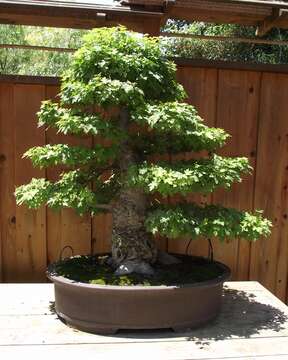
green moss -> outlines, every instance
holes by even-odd
[[[223,270],[217,263],[208,261],[207,259],[180,255],[181,263],[170,265],[166,265],[154,264],[155,273],[152,278],[137,274],[131,274],[123,276],[115,276],[112,268],[106,263],[110,256],[106,255],[103,256],[79,256],[63,260],[59,262],[55,265],[55,274],[63,276],[71,280],[79,282],[101,285],[114,285],[123,286],[128,285],[133,286],[138,285],[147,286],[189,284],[214,279],[223,274]]]

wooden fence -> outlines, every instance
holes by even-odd
[[[231,240],[228,244],[213,243],[215,258],[229,265],[233,272],[233,280],[258,280],[282,300],[287,300],[288,250],[288,229],[287,225],[288,207],[287,195],[288,175],[288,76],[286,68],[266,67],[247,67],[241,69],[231,65],[184,62],[178,62],[178,77],[189,94],[189,102],[197,107],[201,115],[210,126],[224,127],[232,136],[228,145],[219,152],[224,155],[247,156],[255,170],[252,176],[246,177],[241,184],[234,185],[232,192],[218,191],[208,198],[204,200],[242,209],[264,209],[265,213],[274,223],[273,233],[269,239],[264,239],[252,244],[245,241]],[[1,272],[2,281],[11,282],[32,282],[45,281],[45,270],[47,263],[59,258],[60,251],[67,245],[72,246],[75,254],[109,251],[109,241],[111,226],[111,216],[107,215],[98,216],[91,220],[89,216],[79,217],[70,210],[66,210],[56,213],[44,208],[32,212],[24,207],[16,207],[13,194],[15,186],[27,182],[33,177],[46,177],[54,180],[61,169],[41,170],[32,168],[31,163],[21,158],[24,151],[30,147],[47,143],[56,143],[68,139],[50,129],[45,133],[36,126],[36,113],[42,100],[54,97],[58,92],[57,79],[24,77],[1,77],[0,82],[0,170]],[[172,240],[160,239],[159,246],[175,252],[186,252],[188,239]],[[206,240],[194,240],[189,247],[189,253],[207,255],[208,247]],[[75,144],[92,145],[92,138],[77,139],[69,137],[69,143]]]

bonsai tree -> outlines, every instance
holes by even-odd
[[[175,79],[176,69],[175,64],[163,57],[158,40],[128,30],[123,27],[93,29],[84,38],[84,44],[75,54],[71,64],[63,76],[59,104],[51,101],[43,101],[39,114],[39,126],[54,127],[61,133],[83,136],[100,136],[110,140],[108,145],[96,145],[92,148],[64,144],[48,145],[32,148],[23,155],[31,160],[34,166],[47,167],[61,164],[67,166],[67,171],[62,173],[56,182],[33,178],[30,183],[16,188],[16,199],[18,204],[24,204],[33,209],[45,204],[52,209],[72,208],[81,215],[88,212],[92,215],[108,211],[113,214],[111,265],[117,275],[129,273],[153,274],[153,265],[157,262],[167,263],[176,261],[173,257],[158,250],[153,240],[154,234],[175,238],[184,236],[194,238],[201,236],[223,240],[229,238],[244,238],[250,241],[269,234],[270,222],[262,216],[260,211],[253,214],[215,205],[200,206],[195,203],[187,203],[185,196],[192,192],[208,194],[220,187],[229,188],[233,182],[241,182],[241,175],[251,172],[247,157],[232,158],[219,156],[214,152],[224,145],[229,136],[223,129],[206,127],[194,107],[183,102],[187,94]],[[205,157],[193,160],[173,162],[158,160],[152,155],[207,151]],[[159,196],[165,198],[179,193],[182,199],[175,205],[160,203]]]

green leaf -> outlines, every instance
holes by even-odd
[[[267,219],[262,216],[262,212],[257,211],[253,214],[248,212],[242,212],[237,210],[216,205],[207,205],[203,207],[196,204],[182,204],[173,206],[164,205],[160,206],[156,209],[149,212],[145,222],[146,230],[154,234],[158,233],[163,236],[174,238],[182,236],[194,238],[201,236],[209,238],[217,237],[221,240],[237,238],[243,238],[251,241],[256,240],[262,236],[269,236],[272,223]]]
[[[72,146],[65,144],[49,145],[34,147],[28,150],[23,156],[30,159],[33,165],[42,168],[61,164],[62,165],[71,166],[92,164],[99,165],[97,166],[107,164],[110,160],[115,158],[117,153],[117,146],[105,147],[99,145],[95,145],[93,149],[91,149],[79,146]]]
[[[15,192],[16,200],[18,205],[24,204],[33,209],[39,208],[42,205],[46,204],[51,208],[55,210],[63,208],[71,208],[81,215],[88,212],[92,214],[104,211],[98,205],[106,204],[113,198],[118,190],[117,178],[112,174],[109,179],[104,182],[99,179],[94,182],[94,190],[92,190],[90,185],[92,176],[89,172],[85,173],[79,170],[75,170],[62,174],[59,180],[53,183],[41,178],[37,179],[33,178],[30,183],[18,187]]]
[[[131,139],[133,146],[144,149],[145,153],[161,153],[169,151],[173,152],[190,151],[203,151],[201,150],[213,151],[224,145],[229,135],[223,129],[206,127],[194,107],[188,104],[173,102],[167,102],[156,104],[146,104],[131,111],[131,120],[142,126],[147,126],[154,131],[148,134],[144,132],[138,134],[136,138]]]
[[[75,53],[70,67],[64,77],[64,81],[68,83],[73,82],[77,78],[81,83],[88,84],[92,78],[99,75],[102,78],[118,80],[123,83],[134,84],[136,88],[140,90],[146,100],[150,101],[159,100],[178,100],[183,99],[186,95],[182,86],[177,83],[176,78],[176,67],[174,63],[163,57],[159,44],[158,39],[150,37],[130,31],[121,26],[113,28],[98,28],[91,31],[84,37],[83,46]],[[125,104],[130,106],[130,102]]]
[[[123,106],[125,105],[130,108],[136,107],[144,103],[144,92],[134,84],[128,81],[124,82],[117,80],[112,80],[108,78],[101,77],[100,75],[96,75],[87,83],[75,80],[71,81],[64,80],[61,87],[61,102],[65,105],[76,105],[80,106],[87,105],[96,105],[105,108],[116,106]]]
[[[157,39],[133,32],[122,27],[94,29],[85,36],[81,49],[76,52],[69,67],[63,75],[59,105],[50,101],[43,102],[39,114],[39,125],[52,126],[63,134],[86,135],[106,137],[114,144],[108,147],[97,145],[93,149],[65,144],[39,146],[28,150],[24,156],[28,157],[35,166],[46,167],[53,165],[65,165],[74,169],[60,175],[59,179],[54,183],[43,179],[32,179],[30,183],[17,188],[15,193],[18,204],[25,204],[32,209],[45,204],[54,209],[73,208],[80,214],[87,213],[93,214],[99,210],[99,205],[122,201],[119,192],[124,189],[131,188],[148,193],[159,193],[164,196],[194,192],[209,193],[219,187],[229,188],[233,182],[240,182],[242,175],[251,172],[247,158],[227,158],[212,154],[215,150],[224,145],[229,135],[223,130],[206,126],[193,106],[177,102],[183,100],[185,96],[184,88],[176,82],[176,66],[165,58]],[[229,238],[242,237],[252,241],[263,235],[268,235],[271,223],[259,213],[252,214],[218,206],[201,207],[187,204],[179,206],[161,206],[156,210],[150,211],[145,223],[148,231],[173,237],[186,236],[196,237],[202,235],[209,237]],[[145,160],[149,154],[199,151],[208,150],[209,158],[187,161],[150,163]],[[108,119],[104,118],[103,109],[109,109],[109,113],[117,114]],[[109,175],[102,172],[112,165],[116,168]],[[128,113],[127,120],[118,114]]]
[[[47,125],[55,127],[62,133],[67,134],[84,135],[82,134],[99,135],[110,139],[113,141],[118,141],[125,138],[127,135],[117,127],[116,120],[111,119],[109,120],[104,119],[100,114],[96,112],[92,114],[90,113],[84,112],[79,109],[71,108],[73,109],[62,108],[56,103],[54,103],[50,100],[43,102],[38,113],[39,121],[39,126]]]
[[[145,192],[158,192],[164,196],[173,195],[178,193],[185,194],[192,192],[210,193],[218,187],[229,188],[234,181],[241,182],[241,174],[249,173],[251,169],[247,158],[225,158],[214,154],[211,158],[205,159],[187,161],[170,164],[166,162],[159,162],[159,164],[150,164],[146,162],[138,166],[131,166],[128,171],[127,181],[130,186],[143,188]]]

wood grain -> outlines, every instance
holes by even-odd
[[[49,209],[47,211],[47,238],[48,260],[49,263],[58,260],[62,251],[66,246],[70,246],[73,250],[74,255],[83,255],[91,253],[91,219],[89,215],[79,216],[71,209],[63,209],[57,212]],[[91,138],[84,138],[64,135],[57,133],[57,129],[49,128],[46,133],[46,143],[52,144],[63,143],[71,145],[80,145],[90,147],[92,143]],[[61,172],[67,170],[67,168],[58,166],[47,169],[47,178],[52,181],[57,181]],[[59,88],[55,86],[46,86],[46,99],[54,99],[59,92]],[[71,251],[68,247],[62,254],[63,257],[71,256]]]
[[[285,1],[254,1],[250,0],[246,1],[205,1],[199,0],[155,1],[157,0],[144,1],[130,0],[131,7],[127,5],[129,1],[122,2],[122,6],[101,5],[84,3],[67,2],[65,6],[61,6],[53,1],[46,1],[44,5],[42,0],[19,1],[6,0],[0,9],[1,17],[1,21],[5,23],[40,26],[45,26],[77,28],[93,28],[99,26],[108,26],[120,24],[124,25],[131,29],[135,29],[141,31],[145,27],[147,22],[152,21],[156,18],[160,28],[160,20],[163,25],[167,19],[170,18],[192,21],[198,21],[222,23],[236,23],[236,24],[257,26],[270,16],[273,7],[287,8]],[[276,22],[279,28],[287,28],[287,16],[285,15]],[[104,13],[106,17],[97,16],[97,13]]]
[[[260,86],[260,73],[225,70],[219,70],[218,94],[217,115],[217,127],[224,128],[231,136],[225,147],[218,151],[220,155],[225,156],[240,157],[244,156],[248,158],[251,166],[255,168],[255,162],[257,143],[257,126],[258,106]],[[216,259],[225,263],[232,269],[233,279],[248,279],[248,274],[249,270],[247,264],[250,260],[250,243],[245,240],[228,239],[228,243],[221,244],[218,240],[214,240],[214,253]],[[244,177],[242,182],[233,185],[231,190],[218,190],[213,193],[213,203],[242,210],[253,210],[254,175],[249,175]]]
[[[217,70],[213,69],[208,69],[185,67],[178,67],[177,77],[178,81],[183,85],[189,97],[185,100],[190,104],[196,107],[200,116],[204,119],[205,124],[209,126],[215,126],[216,115],[217,83]],[[177,253],[185,253],[186,251],[190,254],[202,256],[207,256],[208,250],[207,239],[200,238],[192,241],[189,243],[190,239],[186,239],[172,239],[168,241],[168,247],[169,251]],[[189,194],[186,199],[191,202],[202,203],[211,203],[211,196],[202,196],[195,194]],[[197,157],[201,157],[202,154],[192,153],[188,153],[184,154],[180,154],[180,158],[188,159]],[[169,203],[177,202],[177,197],[174,197]],[[173,156],[171,161],[176,161],[178,156]]]
[[[113,336],[106,336],[86,333],[67,326],[57,318],[52,306],[54,299],[53,284],[0,284],[0,293],[4,295],[0,297],[0,351],[3,358],[25,357],[46,359],[68,356],[73,359],[83,356],[87,359],[94,359],[96,354],[98,359],[109,359],[116,356],[120,359],[147,359],[147,355],[154,359],[211,359],[246,359],[286,359],[288,352],[288,325],[286,319],[288,315],[288,308],[257,282],[227,282],[224,289],[222,310],[217,319],[206,326],[190,330],[184,333],[175,334],[172,330],[158,331],[123,331]]]
[[[42,130],[37,129],[36,122],[36,113],[39,109],[40,103],[45,97],[45,86],[39,85],[20,85],[16,84],[14,87],[14,112],[15,166],[15,185],[18,186],[29,182],[32,178],[45,177],[45,171],[33,168],[30,161],[22,158],[23,153],[31,147],[45,144],[45,135]],[[14,250],[15,252],[14,258],[15,260],[14,267],[13,281],[23,282],[28,281],[36,282],[45,280],[46,258],[46,209],[43,207],[38,210],[30,210],[24,206],[16,206],[16,237]]]
[[[288,270],[287,266],[288,252],[288,226],[287,222],[288,212],[288,198],[287,194],[288,178],[288,132],[286,115],[287,109],[288,83],[288,75],[264,74],[262,83],[261,94],[261,104],[259,118],[258,151],[255,190],[255,208],[264,209],[264,214],[273,221],[273,228],[272,235],[268,238],[253,244],[250,266],[250,279],[257,279],[265,286],[277,295],[281,299],[285,301],[287,289],[287,274]]]
[[[15,199],[13,194],[15,189],[15,163],[14,130],[13,103],[13,84],[0,84],[0,231],[1,229],[0,236],[0,281],[12,281],[15,273],[16,253],[16,224],[16,212]]]

